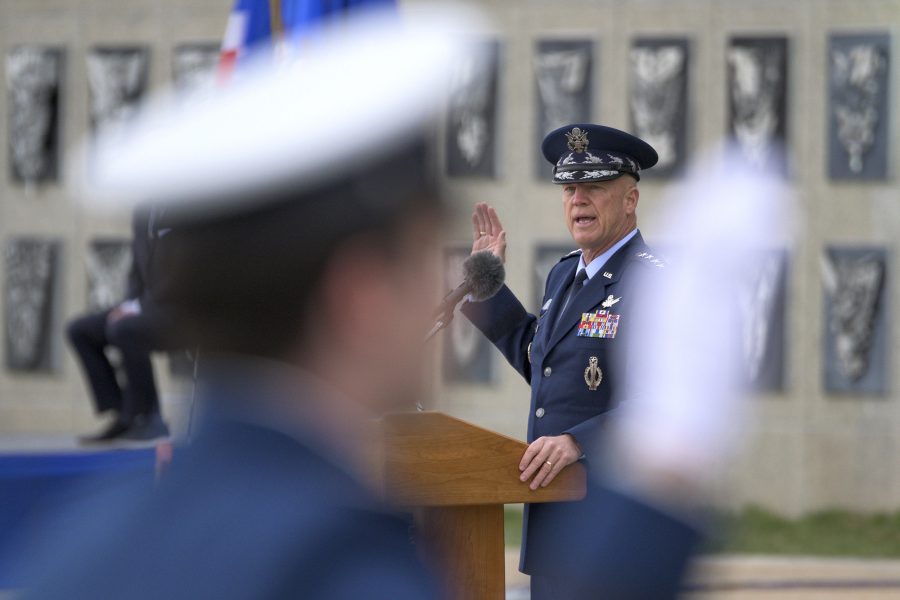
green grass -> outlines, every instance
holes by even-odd
[[[505,537],[505,543],[507,547],[513,547],[520,546],[521,542],[522,524],[522,505],[510,505],[505,507],[504,529]]]
[[[900,511],[887,514],[863,514],[839,510],[816,512],[797,519],[786,519],[760,508],[751,507],[737,513],[719,515],[717,537],[710,542],[706,551],[717,553],[737,553],[900,558]],[[521,508],[510,505],[505,512],[506,546],[518,546],[521,540]]]
[[[797,519],[786,519],[756,507],[750,507],[738,514],[725,515],[720,520],[721,541],[713,545],[713,551],[736,553],[795,554],[830,556],[882,557],[900,557],[900,511],[888,514],[863,514],[840,510],[831,510],[812,513]]]

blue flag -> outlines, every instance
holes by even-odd
[[[228,77],[244,57],[250,55],[258,48],[270,48],[279,43],[295,45],[321,25],[342,17],[355,10],[396,6],[396,0],[237,0],[229,18],[223,43],[219,71],[221,77]]]

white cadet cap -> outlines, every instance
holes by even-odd
[[[172,92],[161,93],[141,109],[133,121],[113,131],[102,131],[82,148],[72,172],[84,174],[78,182],[78,194],[88,206],[101,209],[127,209],[148,201],[160,206],[218,213],[244,210],[266,196],[256,190],[288,186],[296,193],[335,181],[423,132],[443,106],[452,69],[460,59],[480,59],[463,34],[481,27],[479,18],[467,10],[419,6],[413,13],[371,12],[349,17],[308,40],[296,56],[277,59],[260,59],[240,71],[239,76],[223,88],[185,100],[176,98]]]

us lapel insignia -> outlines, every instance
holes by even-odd
[[[610,308],[621,300],[621,297],[616,298],[611,293],[601,305],[604,308]]]
[[[576,333],[577,337],[586,337],[611,339],[616,337],[618,327],[621,315],[608,312],[607,310],[600,310],[593,313],[583,313],[581,320]]]
[[[608,279],[612,279],[613,275],[613,274],[607,271],[603,273],[603,277],[607,278]]]
[[[596,391],[601,383],[604,375],[598,365],[598,358],[594,356],[590,357],[588,366],[584,372],[584,379],[590,391]]]
[[[535,328],[535,333],[536,335],[541,326],[543,320],[553,301],[551,297],[542,307],[539,313],[537,318],[537,322]]]

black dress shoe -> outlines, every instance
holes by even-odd
[[[113,421],[96,434],[86,436],[82,436],[78,438],[79,443],[84,445],[93,444],[101,444],[111,442],[120,438],[130,429],[131,423],[118,419],[114,419]]]
[[[143,414],[135,416],[130,427],[122,436],[123,439],[135,441],[151,441],[169,437],[169,432],[168,428],[162,419],[159,413]]]

